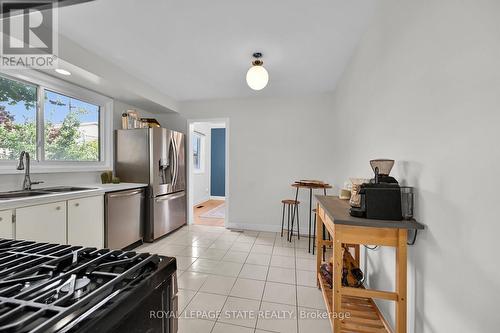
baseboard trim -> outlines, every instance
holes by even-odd
[[[281,230],[281,226],[272,225],[260,224],[237,223],[232,223],[230,222],[226,224],[226,228],[232,229],[249,230],[255,231],[274,232],[280,232]]]
[[[258,224],[238,223],[234,223],[228,222],[225,226],[225,228],[229,229],[244,230],[256,231],[271,232],[281,232],[281,225],[276,225]],[[308,237],[307,233],[304,234],[301,229],[300,237]],[[286,233],[286,229],[285,227],[285,231]]]
[[[210,196],[210,200],[220,200],[225,201],[226,198],[221,196]]]

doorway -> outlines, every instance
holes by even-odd
[[[228,220],[229,194],[228,177],[229,171],[228,154],[229,123],[228,119],[202,119],[200,120],[189,120],[188,123],[189,132],[188,141],[189,152],[188,156],[189,170],[188,181],[189,185],[188,196],[188,219],[190,224],[225,227]]]

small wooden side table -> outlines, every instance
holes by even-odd
[[[317,256],[317,279],[330,315],[330,320],[332,327],[332,332],[339,333],[344,331],[351,332],[392,332],[387,322],[378,309],[373,299],[383,299],[396,302],[396,316],[395,333],[406,333],[407,309],[407,236],[408,230],[415,230],[424,229],[424,225],[414,220],[404,221],[391,221],[357,218],[349,215],[349,202],[333,196],[317,196],[318,203],[317,208],[316,242],[318,251]],[[368,245],[390,246],[396,248],[396,277],[395,292],[370,289],[345,287],[341,284],[343,265],[342,247],[346,246],[354,251],[354,257],[357,264],[359,266],[361,244]],[[328,287],[320,272],[320,267],[322,259],[323,245],[333,246],[333,288]],[[320,234],[323,225],[332,237],[331,241],[321,239]],[[349,312],[350,318],[345,317]]]

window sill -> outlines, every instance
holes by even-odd
[[[30,174],[39,174],[56,173],[85,172],[99,172],[112,170],[112,167],[104,164],[102,165],[85,165],[79,166],[72,164],[74,165],[64,165],[42,166],[32,166],[30,170]],[[25,170],[17,170],[15,165],[9,166],[5,165],[0,167],[0,175],[15,175],[24,174]]]

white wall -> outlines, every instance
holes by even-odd
[[[414,332],[497,332],[500,326],[497,299],[500,294],[500,268],[496,254],[500,224],[497,208],[498,200],[500,153],[498,149],[500,114],[500,1],[414,1],[389,0],[382,1],[376,18],[361,42],[334,95],[333,142],[339,143],[330,152],[337,158],[329,170],[336,184],[340,184],[349,176],[370,176],[369,158],[387,157],[397,159],[394,176],[417,188],[416,217],[428,227],[419,234],[416,245],[410,248],[410,308],[416,308]],[[385,249],[369,253],[369,272],[372,286],[383,289],[394,288],[394,270],[393,251]],[[391,308],[384,305],[385,313]]]
[[[331,154],[331,122],[325,121],[331,113],[331,97],[327,94],[313,96],[289,98],[252,98],[188,102],[181,104],[181,113],[184,118],[191,119],[228,118],[230,131],[229,142],[229,227],[278,231],[281,226],[281,199],[293,198],[294,192],[290,185],[296,180],[307,178],[321,179],[327,181],[331,180],[334,172],[332,164],[324,162]],[[301,233],[307,232],[307,196],[304,190],[300,195],[301,205]]]

